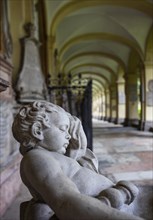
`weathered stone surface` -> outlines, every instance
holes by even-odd
[[[111,220],[113,215],[113,220],[134,220],[141,219],[129,213],[131,210],[129,205],[134,201],[138,193],[137,187],[126,181],[121,181],[116,184],[98,172],[98,162],[95,156],[87,147],[87,141],[80,120],[66,112],[60,107],[44,101],[37,101],[29,105],[21,108],[14,121],[13,126],[13,132],[14,136],[21,145],[20,152],[24,155],[21,164],[21,177],[24,183],[28,188],[34,199],[28,204],[28,208],[25,212],[25,219],[31,219],[35,212],[36,219],[42,218],[42,213],[44,210],[44,219],[46,219],[45,214],[48,213],[48,206],[50,207],[59,219],[87,219],[91,220],[96,219],[104,219]],[[41,203],[47,204],[47,210],[45,205],[41,207]],[[42,208],[35,208],[39,206]]]
[[[29,31],[29,35],[21,40],[23,51],[24,49],[24,54],[22,63],[23,63],[21,71],[19,74],[19,78],[16,86],[16,90],[18,95],[18,100],[21,102],[27,102],[32,101],[38,99],[46,99],[47,95],[47,91],[44,76],[41,67],[40,57],[39,52],[39,48],[40,44],[33,36],[33,27],[31,23],[30,22],[29,27],[27,24],[26,29],[28,33]]]

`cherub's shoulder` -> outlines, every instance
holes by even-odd
[[[57,177],[57,176],[61,176],[62,172],[61,166],[60,165],[58,161],[52,156],[52,152],[47,151],[39,149],[33,149],[25,154],[21,162],[20,171],[23,178],[24,176],[24,180],[28,181],[34,188],[37,184],[38,186],[38,189],[40,189],[39,187],[43,187],[44,182],[48,183],[48,182],[52,185]]]
[[[34,149],[32,150],[31,150],[25,154],[21,162],[21,166],[24,167],[26,168],[24,169],[47,169],[48,167],[52,167],[53,170],[55,166],[57,171],[58,167],[60,170],[60,166],[59,163],[54,157],[52,152],[46,150],[40,149]]]

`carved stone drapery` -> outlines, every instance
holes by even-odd
[[[23,52],[23,58],[21,71],[19,74],[19,78],[16,86],[17,96],[17,100],[22,103],[24,103],[32,101],[38,99],[46,99],[47,93],[47,91],[44,76],[42,72],[40,59],[39,50],[40,43],[34,37],[34,33],[35,29],[33,25],[34,24],[29,23],[25,25],[25,30],[27,34],[27,36],[21,39],[21,43]]]

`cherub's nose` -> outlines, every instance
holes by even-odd
[[[66,139],[70,140],[71,136],[68,132],[66,135]]]

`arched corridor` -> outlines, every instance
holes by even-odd
[[[30,103],[35,100],[46,100],[61,106],[67,111],[81,119],[88,143],[88,147],[97,154],[102,172],[114,180],[127,177],[142,184],[152,185],[151,181],[153,133],[153,0],[46,0],[0,0],[0,126],[0,157],[2,204],[0,210],[0,215],[3,215],[18,193],[21,182],[19,172],[19,166],[21,159],[19,151],[19,145],[13,137],[11,128],[14,117],[21,106]]]

